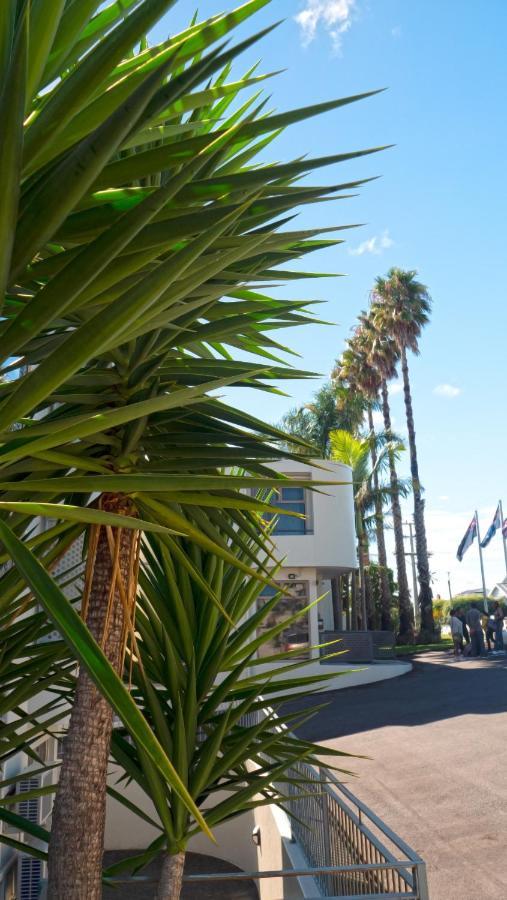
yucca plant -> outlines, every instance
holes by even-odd
[[[309,322],[303,301],[283,301],[264,294],[264,284],[302,275],[279,267],[333,241],[318,238],[315,230],[283,230],[296,206],[334,195],[342,197],[360,182],[313,187],[298,180],[312,170],[374,151],[369,150],[274,164],[255,164],[255,155],[285,126],[360,98],[354,96],[280,114],[267,112],[256,95],[229,108],[240,92],[262,78],[251,72],[230,82],[230,62],[262,36],[263,31],[233,47],[216,42],[269,1],[251,0],[236,10],[197,24],[151,48],[144,35],[173,4],[168,0],[128,0],[104,5],[98,0],[7,0],[1,7],[0,38],[3,203],[0,215],[0,292],[4,297],[0,337],[0,374],[9,380],[0,386],[0,537],[9,555],[82,664],[54,814],[50,858],[50,895],[54,900],[99,897],[106,771],[113,707],[146,744],[145,749],[196,817],[200,814],[166,754],[152,736],[119,679],[127,637],[132,635],[141,530],[176,531],[231,562],[234,558],[222,533],[232,540],[255,501],[240,494],[240,487],[274,481],[268,463],[277,453],[270,441],[280,433],[226,404],[209,392],[233,383],[268,389],[270,380],[300,375],[279,358],[281,347],[270,334],[274,329]],[[62,541],[71,533],[86,533],[87,560],[83,607],[86,629],[25,540],[34,519],[42,515],[55,521]],[[227,476],[220,466],[243,465],[248,476]]]
[[[323,748],[297,737],[290,731],[319,708],[317,692],[336,674],[305,675],[305,665],[313,660],[299,658],[300,650],[278,651],[272,649],[301,616],[308,614],[311,605],[273,624],[271,617],[283,595],[282,589],[267,601],[260,599],[265,566],[274,584],[279,566],[271,562],[270,525],[252,515],[255,531],[243,530],[234,552],[237,562],[248,565],[253,551],[257,559],[255,579],[237,566],[179,536],[154,536],[144,539],[136,619],[136,643],[128,651],[124,672],[135,700],[210,829],[260,805],[274,804],[292,814],[294,800],[306,794],[305,770],[297,768],[300,762],[319,765]],[[106,869],[104,880],[138,872],[156,857],[161,861],[157,900],[177,900],[180,894],[187,843],[202,827],[138,742],[133,741],[125,726],[115,726],[112,738],[112,757],[121,774],[107,787],[110,796],[159,830],[160,836],[141,852]],[[316,693],[314,710],[288,714],[281,705],[298,694]],[[131,782],[138,785],[154,807],[156,819],[134,804],[126,789]],[[223,611],[209,605],[208,589],[220,597]],[[325,650],[329,658],[340,653],[339,644],[332,642]],[[347,753],[326,749],[326,756],[347,757]],[[24,823],[28,841],[34,837],[29,823]],[[51,789],[33,789],[33,797]],[[35,853],[45,859],[45,852],[38,846]]]

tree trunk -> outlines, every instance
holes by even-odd
[[[403,534],[403,524],[399,499],[398,481],[393,453],[389,455],[391,494],[391,501],[395,542],[395,550],[397,570],[399,613],[399,637],[406,642],[412,642],[414,635],[414,619],[408,584]],[[382,401],[385,431],[390,440],[392,435],[387,383],[382,381]]]
[[[342,610],[342,583],[341,585],[342,576],[333,576],[331,579],[331,591],[333,615],[333,627],[335,631],[343,631]]]
[[[361,621],[362,629],[367,630],[369,626],[369,622],[372,605],[372,599],[371,582],[365,568],[369,565],[369,554],[368,541],[363,522],[361,511],[357,509],[357,525],[359,572],[360,598]]]
[[[417,565],[419,585],[420,630],[426,638],[432,638],[434,631],[434,626],[431,583],[424,514],[424,504],[419,477],[414,421],[406,350],[403,347],[401,357],[406,415],[409,443],[411,474],[413,490],[415,535],[416,541]]]
[[[363,568],[365,588],[365,600],[367,624],[366,627],[369,630],[374,630],[376,626],[372,581],[369,569],[371,563],[369,551],[369,545],[366,533],[364,533],[363,556]]]
[[[102,893],[102,866],[105,822],[107,769],[114,713],[82,666],[78,675],[75,698],[65,741],[58,789],[53,811],[49,852],[48,897],[52,900],[100,900]],[[89,560],[89,592],[87,602],[85,585],[86,622],[95,639],[100,643],[111,664],[118,673],[122,671],[125,641],[125,625],[124,604],[131,595],[133,562],[138,535],[131,529],[108,529],[101,527],[99,531],[94,562]],[[102,508],[119,513],[132,513],[125,498],[111,495],[102,498]]]
[[[378,473],[376,469],[377,455],[374,445],[372,444],[371,453],[372,465],[374,470],[373,481],[375,496],[375,524],[381,594],[381,629],[390,631],[392,627],[391,611],[393,600],[388,576],[387,557],[384,528],[383,508],[382,499],[379,494],[379,484]],[[368,410],[369,425],[372,436],[375,436],[372,409],[369,405]]]
[[[351,624],[351,590],[350,581],[351,575],[348,574],[343,577],[343,591],[342,600],[345,610],[346,620],[345,627],[347,631],[350,631],[352,627]]]
[[[357,597],[357,570],[353,570],[351,573],[351,630],[358,630],[358,620]]]
[[[156,900],[179,900],[181,893],[185,859],[185,852],[182,851],[175,854],[165,853],[163,857],[162,868],[157,890]]]

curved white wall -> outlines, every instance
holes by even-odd
[[[301,535],[275,535],[274,539],[278,548],[280,558],[286,558],[283,566],[290,567],[344,568],[349,569],[357,567],[353,495],[350,466],[326,460],[316,460],[321,469],[314,465],[288,460],[284,460],[272,466],[278,471],[300,478],[309,478],[313,481],[344,482],[340,484],[329,484],[311,492],[311,496],[313,533]]]

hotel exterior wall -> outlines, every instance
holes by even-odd
[[[316,481],[338,481],[344,484],[331,484],[306,493],[311,509],[309,520],[310,533],[290,535],[274,535],[279,558],[284,558],[284,567],[312,567],[350,570],[357,567],[353,496],[350,467],[323,459],[315,461],[324,468],[286,459],[272,466],[278,471],[294,477],[307,478]]]

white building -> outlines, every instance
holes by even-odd
[[[300,514],[305,518],[279,515],[273,534],[276,545],[276,555],[284,563],[276,579],[292,595],[277,605],[276,610],[264,627],[270,627],[277,620],[305,607],[320,597],[320,601],[281,638],[287,648],[299,644],[313,647],[319,644],[319,631],[345,627],[344,615],[340,614],[342,621],[337,623],[333,607],[333,594],[337,608],[336,596],[339,576],[350,573],[357,565],[353,494],[350,468],[340,463],[321,460],[307,463],[285,460],[272,467],[291,478],[303,481],[329,482],[312,490],[288,485],[280,488],[272,501],[276,507]],[[274,648],[267,647],[263,650],[267,656]],[[271,592],[267,588],[261,597],[268,597]],[[318,658],[318,650],[311,650],[312,655]]]
[[[507,575],[503,580],[497,583],[490,592],[490,596],[493,600],[497,600],[501,603],[505,604],[507,601]]]

